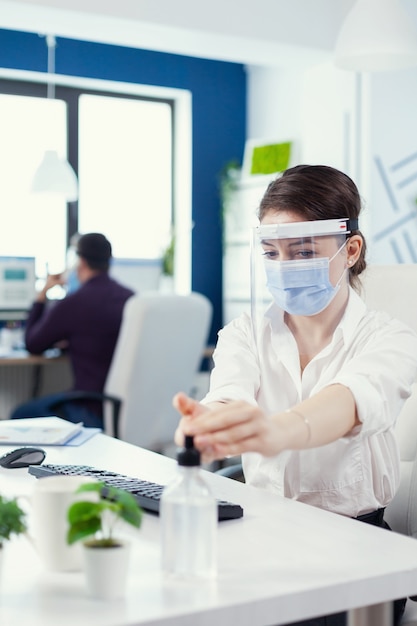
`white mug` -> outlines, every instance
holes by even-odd
[[[80,485],[87,482],[93,482],[91,478],[80,476],[69,476],[61,475],[41,478],[36,481],[30,498],[31,506],[30,528],[36,550],[47,569],[55,571],[76,571],[82,569],[82,555],[80,541],[71,546],[67,544],[67,533],[68,529],[67,512],[69,507],[74,501],[82,499],[95,499],[97,494],[88,492],[79,494],[74,493]]]

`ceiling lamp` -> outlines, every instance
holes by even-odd
[[[35,173],[32,183],[32,191],[39,193],[57,193],[64,196],[67,202],[71,202],[77,200],[78,192],[77,178],[73,170],[68,161],[64,159],[60,159],[57,152],[53,150],[47,150],[44,154],[43,158]]]
[[[52,193],[59,194],[68,202],[72,202],[78,199],[78,183],[76,175],[72,167],[66,159],[59,158],[57,151],[53,150],[47,150],[44,155],[42,160],[35,173],[32,183],[32,191],[38,193]],[[46,39],[48,50],[48,76],[55,74],[55,52],[56,42],[55,37],[47,34]],[[47,98],[51,99],[55,99],[55,84],[49,79],[47,87]]]
[[[404,9],[401,0],[357,0],[347,16],[343,24],[336,43],[335,54],[335,64],[340,68],[358,71],[379,71],[404,69],[417,65],[417,33],[411,18]]]

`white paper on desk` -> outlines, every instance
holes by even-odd
[[[0,420],[0,445],[64,445],[84,429],[82,423],[76,424],[55,416],[49,417],[29,418],[6,420]]]

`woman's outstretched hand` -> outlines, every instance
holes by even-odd
[[[283,447],[283,434],[280,425],[266,417],[262,411],[257,407],[242,401],[237,401],[226,403],[215,403],[205,406],[183,394],[179,392],[174,399],[174,406],[183,415],[176,432],[175,440],[178,445],[183,445],[184,435],[192,435],[194,439],[194,444],[201,451],[204,462],[209,462],[229,456],[235,456],[248,451],[261,453],[267,456],[272,456],[280,452]]]
[[[180,392],[173,397],[173,406],[178,410],[182,417],[176,430],[175,439],[176,444],[181,446],[184,445],[184,436],[189,434],[188,431],[188,426],[191,421],[201,413],[208,411],[207,408],[195,400]]]

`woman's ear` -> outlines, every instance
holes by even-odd
[[[352,235],[348,240],[346,245],[347,253],[347,263],[349,267],[353,266],[356,262],[360,256],[362,250],[363,244],[363,238],[359,235]]]

